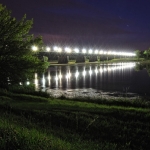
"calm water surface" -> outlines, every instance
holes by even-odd
[[[85,93],[90,91],[99,92],[126,92],[131,93],[146,94],[150,94],[150,78],[146,70],[147,69],[145,69],[141,71],[135,71],[135,63],[114,63],[112,64],[98,64],[84,65],[62,66],[50,66],[47,72],[41,76],[37,74],[35,74],[35,82],[36,88],[42,87],[43,89],[57,91],[77,92],[81,92],[81,91]]]

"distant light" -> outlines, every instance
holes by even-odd
[[[27,85],[30,85],[30,83],[31,82],[27,81]]]
[[[110,55],[127,56],[129,57],[132,56],[130,57],[135,56],[136,56],[136,54],[131,52],[126,52],[122,51],[118,52],[109,50],[109,51],[104,50],[106,51],[101,50],[103,49],[99,50],[98,49],[94,50],[90,49],[87,51],[84,47],[81,51],[81,52],[85,54],[85,53],[94,54]],[[71,53],[72,51],[76,53],[79,53],[80,51],[78,48],[74,48],[73,50],[70,48],[69,47],[61,48],[57,46],[54,46],[53,49],[55,52],[62,52],[62,50],[63,50],[68,53]],[[32,46],[32,50],[35,51],[39,50],[38,49],[38,47],[36,46]],[[52,50],[51,49],[50,47],[46,47],[46,51],[48,52]]]
[[[79,53],[79,49],[77,48],[76,48],[73,50],[77,53]]]
[[[68,51],[68,47],[66,47],[65,49],[66,53]]]
[[[115,54],[115,55],[119,55],[121,53],[116,51]]]
[[[54,51],[57,51],[59,49],[57,48],[59,47],[55,46],[53,47]]]
[[[107,54],[110,55],[113,53],[110,51],[109,50]]]
[[[65,49],[66,52],[71,53],[71,49],[67,47]]]
[[[32,46],[32,50],[35,51],[39,50],[38,49],[38,47],[36,46]]]
[[[102,50],[100,50],[99,54],[103,54],[105,52]]]
[[[49,52],[50,51],[50,47],[46,47],[46,51]]]
[[[129,54],[125,52],[121,52],[123,53],[120,55],[126,56]]]
[[[112,54],[115,55],[118,53],[114,51],[113,50]]]
[[[86,49],[82,49],[82,53],[86,53]]]
[[[92,54],[93,52],[93,50],[91,48],[89,51],[89,54]]]
[[[136,56],[136,54],[134,53],[126,53],[126,56]]]
[[[133,53],[131,56],[135,56],[137,55]]]
[[[62,48],[58,47],[60,48],[57,48],[58,53],[59,52],[62,52]]]
[[[95,54],[98,54],[98,50],[95,50]]]
[[[107,52],[105,51],[103,51],[103,54],[107,54]]]

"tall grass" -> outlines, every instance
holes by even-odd
[[[54,99],[36,96],[32,95],[12,93],[13,92],[3,91],[0,97],[0,149],[8,150],[9,149],[35,149],[66,150],[111,150],[115,149],[122,150],[130,150],[134,149],[139,150],[148,150],[150,147],[150,122],[149,124],[150,116],[150,109],[149,105],[146,100],[138,100],[137,102],[130,100],[126,102],[122,100],[118,100],[114,101],[101,99],[97,101],[79,100]]]
[[[12,93],[21,94],[25,94],[39,96],[48,98],[51,96],[49,94],[40,90],[39,91],[35,91],[35,87],[32,85],[29,86],[23,85],[22,86],[18,85],[12,86],[14,85],[10,85],[9,87],[8,85],[8,89],[0,89],[0,93],[1,95],[4,94],[10,95],[8,94]]]

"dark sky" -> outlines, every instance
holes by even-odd
[[[91,47],[113,50],[133,51],[137,49],[142,50],[148,49],[150,46],[150,0],[1,0],[0,4],[1,3],[7,7],[8,9],[12,11],[12,16],[17,18],[18,20],[22,18],[25,13],[27,15],[27,19],[32,19],[33,17],[34,23],[33,27],[29,33],[33,33],[36,37],[38,35],[42,35],[45,44],[50,46],[57,44],[62,46]]]

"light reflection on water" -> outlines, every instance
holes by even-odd
[[[123,72],[124,72],[125,69],[129,69],[134,68],[135,64],[136,63],[115,63],[115,64],[95,66],[88,66],[90,67],[84,66],[76,66],[75,70],[71,71],[72,66],[59,67],[61,66],[50,67],[48,70],[48,73],[46,77],[46,74],[43,74],[42,78],[39,80],[38,79],[38,75],[39,74],[35,73],[35,84],[36,88],[40,88],[38,87],[41,86],[44,88],[48,87],[53,88],[58,88],[62,87],[62,79],[64,83],[66,79],[66,82],[67,88],[70,88],[71,80],[76,80],[76,84],[82,77],[83,86],[87,84],[85,82],[85,78],[91,77],[90,78],[90,82],[89,80],[90,84],[92,79],[93,78],[97,79],[98,74],[101,77],[105,77],[107,78],[112,71],[112,75],[116,70],[119,74]],[[63,74],[62,75],[61,70],[63,70]],[[77,69],[81,68],[80,69],[80,70]],[[54,85],[55,82],[55,87]],[[52,73],[54,74],[51,74]]]
[[[87,89],[98,91],[98,92],[105,91],[109,92],[112,91],[118,91],[133,92],[137,93],[141,91],[140,82],[138,86],[133,84],[137,84],[135,80],[137,77],[138,72],[134,71],[135,63],[123,63],[103,64],[99,65],[95,64],[87,65],[62,66],[50,66],[48,70],[42,77],[38,77],[37,73],[36,75],[35,73],[35,88],[38,89],[42,87],[42,88],[46,90],[51,89],[58,91],[64,91],[75,90],[79,92],[82,91],[89,90]]]

